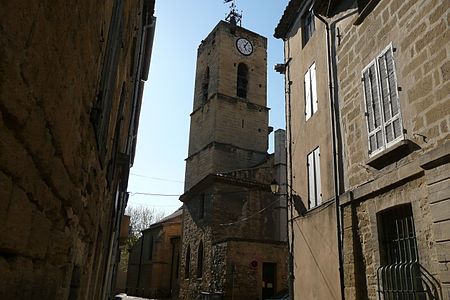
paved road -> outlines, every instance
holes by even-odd
[[[128,296],[125,294],[121,294],[116,296],[115,300],[158,300],[156,299],[140,298],[141,297]]]

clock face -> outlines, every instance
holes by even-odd
[[[244,55],[248,56],[252,54],[253,50],[253,46],[251,43],[251,42],[244,38],[238,38],[236,42],[236,46],[239,52]]]

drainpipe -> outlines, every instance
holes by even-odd
[[[336,122],[336,116],[334,96],[334,87],[335,83],[332,74],[332,68],[331,63],[332,59],[331,48],[331,39],[329,23],[321,16],[314,13],[314,14],[326,27],[327,60],[329,89],[331,122],[332,140],[333,164],[333,178],[335,202],[335,207],[337,231],[338,254],[339,274],[340,279],[341,299],[345,300],[345,287],[344,280],[343,257],[343,252],[342,250],[343,246],[342,237],[341,214],[339,195],[339,177],[337,145],[336,130],[337,125]]]
[[[293,267],[294,260],[293,253],[294,249],[293,210],[293,200],[292,196],[293,194],[292,183],[293,179],[292,174],[292,138],[291,115],[291,92],[290,69],[290,64],[291,60],[290,55],[290,50],[289,39],[283,38],[286,53],[284,55],[285,58],[288,57],[287,61],[284,63],[285,69],[285,91],[287,100],[286,107],[286,125],[288,129],[288,139],[290,144],[288,148],[288,159],[286,171],[290,169],[289,175],[287,195],[287,204],[290,208],[290,215],[288,209],[286,210],[287,218],[287,229],[288,235],[287,239],[288,245],[288,273],[289,271],[288,280],[288,287],[290,298],[290,300],[294,300],[294,265]],[[289,239],[289,232],[291,232],[291,239]]]

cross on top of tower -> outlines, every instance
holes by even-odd
[[[235,0],[224,0],[224,3],[228,3],[231,2],[230,7],[229,5],[230,11],[226,17],[225,20],[229,22],[230,24],[235,25],[239,24],[239,26],[241,26],[242,16],[242,10],[241,13],[239,13],[236,8]]]

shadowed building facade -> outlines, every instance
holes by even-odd
[[[198,50],[193,111],[191,115],[189,150],[186,166],[185,192],[179,199],[184,202],[180,279],[180,299],[195,299],[202,294],[219,294],[226,299],[263,299],[286,287],[286,267],[287,249],[285,241],[286,215],[286,204],[284,198],[271,193],[269,184],[275,179],[280,183],[284,183],[285,163],[285,137],[283,129],[275,132],[275,154],[267,154],[269,127],[266,93],[267,69],[267,39],[238,25],[232,22],[221,21],[201,43]]]
[[[126,289],[128,295],[162,299],[178,299],[181,234],[181,222],[183,209],[181,208],[172,214],[153,224],[148,228],[142,231],[142,235],[130,251],[128,266]]]
[[[116,268],[119,257],[118,248],[121,221],[128,197],[127,188],[129,169],[133,164],[143,89],[148,75],[155,22],[153,0],[135,1],[109,0],[105,1],[42,2],[22,1],[3,2],[0,12],[0,281],[0,299],[109,299],[113,294]]]

